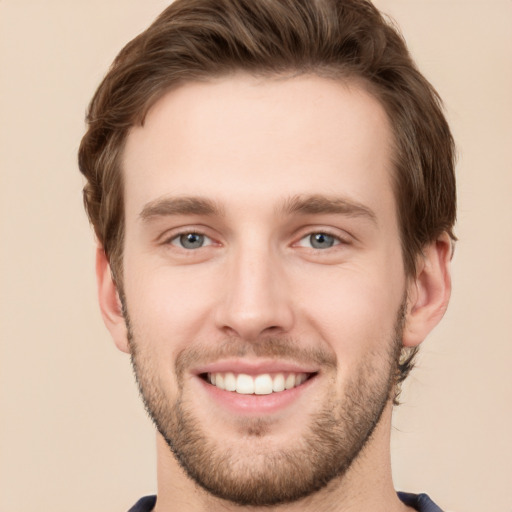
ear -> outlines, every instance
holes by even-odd
[[[98,246],[96,254],[96,272],[99,304],[104,322],[111,334],[117,347],[124,352],[129,353],[128,334],[125,320],[122,311],[122,307],[116,285],[114,281],[109,263],[103,247]]]
[[[412,347],[419,345],[442,318],[447,308],[451,291],[450,263],[452,255],[452,243],[448,233],[443,233],[438,239],[425,247],[418,260],[416,276],[410,279],[408,290],[407,312],[403,334],[403,346]]]

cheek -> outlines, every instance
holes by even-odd
[[[307,281],[302,283],[302,292],[297,292],[301,311],[300,316],[308,322],[311,328],[330,344],[332,349],[336,351],[340,361],[359,359],[369,352],[386,350],[394,336],[397,317],[403,298],[404,283],[400,280],[382,273],[373,273],[361,268],[345,268],[330,272],[329,279],[319,279],[310,273]],[[318,286],[319,281],[326,284]]]
[[[216,296],[215,292],[216,286],[208,272],[191,272],[189,267],[171,267],[163,265],[149,265],[142,262],[138,265],[128,260],[125,268],[127,276],[133,276],[125,285],[128,309],[133,327],[143,335],[146,343],[161,344],[179,350],[180,345],[198,337],[210,310],[211,300]],[[128,268],[131,262],[133,268]]]
[[[133,339],[137,346],[137,356],[136,361],[139,368],[139,378],[146,379],[146,390],[153,389],[155,393],[163,393],[171,402],[177,397],[178,383],[175,371],[175,362],[178,354],[185,348],[201,338],[206,338],[204,318],[208,315],[204,297],[212,294],[206,294],[207,284],[204,279],[200,280],[191,279],[188,275],[163,268],[151,268],[142,265],[137,267],[132,266],[125,276],[133,276],[125,284],[126,303],[133,335]]]

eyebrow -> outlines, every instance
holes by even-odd
[[[352,217],[363,217],[377,224],[376,214],[368,207],[358,202],[340,197],[333,197],[314,194],[316,195],[297,195],[287,199],[277,211],[282,214],[287,215],[299,214],[304,215],[340,214]],[[224,216],[224,210],[212,200],[201,197],[187,197],[166,197],[155,199],[144,206],[139,216],[145,222],[157,217],[181,215]]]
[[[322,195],[299,195],[292,197],[285,202],[282,208],[283,212],[288,215],[295,214],[311,215],[330,214],[340,214],[352,217],[361,217],[366,218],[377,225],[377,217],[374,211],[368,207],[356,201],[351,200],[347,198],[326,196]]]
[[[139,216],[144,221],[148,221],[156,217],[179,215],[190,215],[219,216],[223,215],[222,209],[214,202],[208,199],[199,197],[165,197],[156,199],[146,204],[143,208]]]

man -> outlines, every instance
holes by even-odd
[[[415,350],[444,314],[449,298],[455,200],[452,138],[434,90],[414,66],[401,37],[369,2],[358,0],[177,0],[144,32],[123,48],[92,100],[79,156],[80,168],[88,180],[84,190],[86,208],[98,238],[97,272],[101,312],[118,348],[130,354],[144,403],[158,430],[158,496],[141,499],[131,511],[277,510],[282,511],[440,511],[426,495],[395,494],[391,477],[389,446],[392,405],[397,402],[400,384],[410,371]]]

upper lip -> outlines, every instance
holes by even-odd
[[[225,373],[230,372],[240,374],[257,375],[269,373],[317,373],[320,369],[316,366],[290,361],[276,360],[267,360],[228,359],[214,362],[196,367],[191,372],[197,375],[209,373]]]

